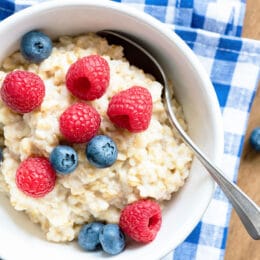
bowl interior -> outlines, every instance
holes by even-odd
[[[110,29],[121,31],[137,38],[143,45],[149,49],[162,65],[166,72],[167,77],[174,83],[174,90],[179,101],[182,105],[189,127],[189,133],[193,140],[216,162],[220,160],[223,144],[223,132],[220,123],[220,112],[215,94],[210,82],[201,66],[192,52],[173,32],[168,31],[161,23],[150,17],[122,5],[106,1],[99,1],[95,4],[91,1],[68,1],[63,3],[55,2],[45,3],[25,10],[4,21],[0,25],[0,36],[1,40],[0,61],[18,48],[19,40],[23,34],[33,29],[40,29],[54,38],[60,35],[76,35],[80,33]],[[113,258],[133,259],[133,255],[138,259],[146,258],[155,259],[160,258],[183,241],[199,221],[211,198],[214,188],[214,182],[195,159],[192,165],[191,174],[183,188],[168,203],[164,210],[162,227],[157,237],[152,243],[145,245],[130,244],[124,252]],[[103,253],[85,253],[80,250],[75,243],[65,244],[56,244],[45,241],[39,227],[31,223],[24,214],[12,209],[7,199],[0,195],[0,216],[2,224],[0,234],[4,239],[1,243],[0,256],[7,259],[15,259],[19,256],[28,259],[45,259],[49,257],[53,259],[73,259],[95,259],[104,257]],[[13,250],[13,241],[15,241],[16,250]]]

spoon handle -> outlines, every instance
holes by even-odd
[[[211,162],[207,158],[197,146],[193,142],[190,138],[185,132],[180,125],[175,115],[171,105],[171,100],[168,88],[165,86],[165,97],[167,104],[167,109],[171,123],[176,128],[183,140],[191,149],[199,160],[205,167],[222,190],[230,201],[245,227],[247,231],[253,239],[260,240],[260,210],[258,206],[235,184],[233,182],[226,178],[224,173]]]

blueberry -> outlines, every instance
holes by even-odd
[[[37,31],[30,31],[23,36],[21,41],[20,48],[21,52],[25,59],[26,59],[32,62],[39,63],[50,56],[52,49],[52,42],[50,38],[48,36],[41,32]]]
[[[254,129],[251,134],[250,139],[250,143],[253,148],[257,151],[260,151],[260,127],[258,127]]]
[[[79,233],[78,239],[78,243],[80,247],[87,251],[92,251],[96,250],[100,246],[99,235],[104,225],[104,224],[97,222],[93,222],[88,224],[87,224],[82,227]]]
[[[125,246],[125,237],[123,233],[117,224],[109,224],[105,225],[99,235],[99,239],[102,247],[105,252],[112,255],[115,255],[123,251],[123,250]]]
[[[86,148],[86,154],[87,158],[92,165],[98,168],[105,168],[110,166],[116,161],[118,153],[116,145],[112,139],[104,135],[98,135],[91,139]]]
[[[72,172],[73,171],[74,171],[78,164],[78,157],[76,152],[72,147],[64,145],[57,145],[53,150],[50,155],[50,161],[54,169],[59,173],[64,175]]]

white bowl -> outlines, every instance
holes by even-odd
[[[193,139],[213,161],[219,164],[223,149],[223,134],[220,111],[215,92],[209,79],[201,65],[193,53],[181,39],[164,25],[150,16],[132,9],[127,6],[109,1],[88,1],[72,0],[70,1],[53,1],[40,4],[22,11],[0,23],[0,36],[1,42],[0,61],[18,48],[18,43],[22,35],[33,29],[40,29],[53,37],[66,34],[73,35],[90,31],[98,31],[104,29],[118,30],[129,34],[139,39],[158,60],[165,70],[168,78],[173,81],[177,98],[182,105],[189,127],[189,134]],[[145,245],[129,245],[124,252],[114,257],[116,259],[159,259],[182,242],[189,234],[200,220],[210,201],[214,190],[214,182],[198,161],[194,160],[191,169],[190,176],[182,189],[175,195],[163,212],[163,223],[161,229],[156,238],[152,243]],[[44,238],[38,226],[31,223],[23,213],[15,211],[10,205],[8,199],[0,195],[0,202],[1,235],[0,257],[7,259],[78,259],[101,259],[106,256],[101,253],[86,253],[79,249],[75,243],[65,244],[58,244],[47,242]]]

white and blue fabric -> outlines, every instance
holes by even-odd
[[[120,0],[114,0],[143,11],[157,18],[175,31],[188,45],[194,52],[204,66],[215,88],[223,117],[225,145],[224,144],[223,168],[230,178],[236,181],[247,122],[259,79],[260,53],[260,42],[258,41],[240,38],[243,27],[243,22],[247,0]],[[231,208],[230,203],[218,187],[207,210],[202,219],[187,239],[165,258],[177,260],[219,260],[224,258]],[[25,1],[19,0],[0,0],[0,20],[4,19],[15,12],[44,0]]]

